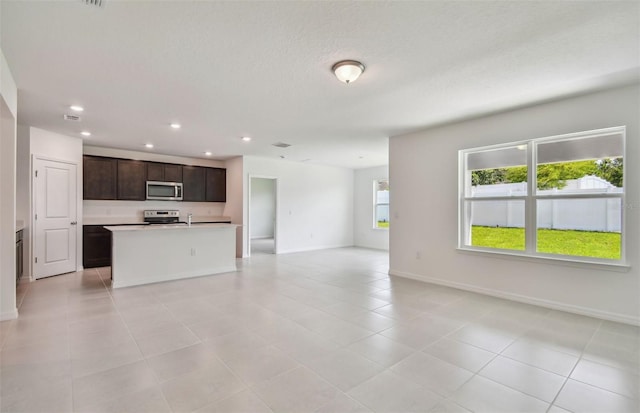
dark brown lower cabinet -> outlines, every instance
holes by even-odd
[[[83,264],[84,268],[90,268],[107,266],[111,266],[111,232],[105,229],[100,225],[83,225]]]

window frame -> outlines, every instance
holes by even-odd
[[[628,267],[626,249],[625,202],[627,189],[626,132],[626,126],[614,127],[531,139],[460,150],[458,154],[458,250],[470,252],[498,254],[536,260],[540,259],[566,263],[572,263],[613,267]],[[537,221],[537,210],[538,200],[556,200],[587,199],[620,199],[621,206],[620,259],[608,259],[602,258],[561,254],[543,253],[537,251],[538,232]],[[623,181],[622,192],[554,195],[549,194],[543,195],[538,193],[537,176],[537,146],[544,143],[592,138],[609,135],[620,135],[622,139],[623,175]],[[472,197],[467,190],[471,188],[471,174],[467,172],[466,158],[468,154],[483,151],[507,148],[526,144],[527,156],[527,193],[523,196],[506,196]],[[493,201],[513,201],[520,200],[524,201],[525,215],[525,250],[516,250],[466,245],[471,229],[471,225],[467,225],[468,220],[466,204],[472,202]]]
[[[383,181],[387,182],[387,186],[389,183],[389,178],[381,178],[379,179],[373,179],[373,218],[372,229],[376,230],[389,231],[389,227],[378,227],[378,220],[377,211],[379,205],[386,205],[389,207],[390,203],[377,203],[377,194],[378,190],[379,182]],[[391,219],[390,208],[389,211],[389,220],[387,221],[390,225],[390,217]]]

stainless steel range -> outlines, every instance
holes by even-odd
[[[144,222],[152,224],[165,224],[180,223],[180,215],[179,210],[144,210]]]

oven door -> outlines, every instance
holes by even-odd
[[[183,184],[174,182],[147,181],[146,200],[182,200],[183,198],[182,194]]]

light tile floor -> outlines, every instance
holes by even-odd
[[[0,323],[0,407],[3,412],[309,412],[638,412],[639,404],[640,332],[636,327],[536,307],[386,275],[389,255],[378,251],[350,248],[284,255],[262,255],[238,261],[239,272],[139,287],[111,290],[109,268],[93,269],[19,285],[20,319]]]

